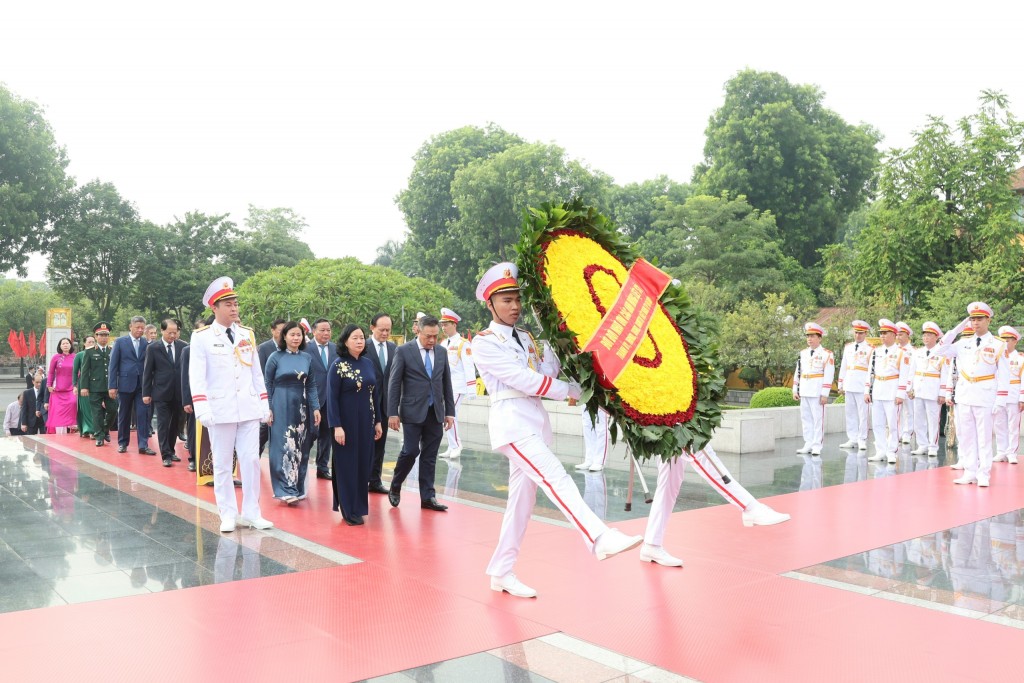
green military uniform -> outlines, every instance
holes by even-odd
[[[105,347],[98,346],[85,350],[81,368],[80,389],[88,389],[97,446],[102,446],[109,438],[109,432],[116,429],[117,409],[116,399],[110,399],[108,392],[108,368],[112,346],[109,342]],[[94,327],[94,334],[101,331],[110,332],[109,323],[101,322]]]

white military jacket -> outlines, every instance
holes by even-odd
[[[1020,401],[1021,393],[1021,376],[1024,369],[1024,355],[1015,349],[1007,355],[1009,367],[1009,379],[1007,401],[1007,406],[1014,406]]]
[[[915,398],[926,400],[938,400],[940,395],[945,396],[944,388],[948,382],[950,360],[938,352],[939,346],[929,349],[923,346],[915,349],[911,355],[908,390],[913,392]]]
[[[215,424],[265,419],[269,413],[269,403],[253,330],[235,323],[231,327],[234,338],[234,344],[228,338],[225,327],[214,321],[211,325],[195,332],[190,340],[189,377],[193,403],[197,419],[210,414]]]
[[[958,377],[955,388],[955,400],[957,404],[990,408],[1006,405],[1009,390],[1010,370],[1004,342],[988,332],[980,337],[976,335],[955,345],[950,342],[964,327],[966,323],[962,322],[944,335],[940,352],[947,356],[956,358]]]
[[[476,367],[485,385],[491,400],[489,427],[492,448],[497,448],[532,435],[541,436],[546,444],[552,445],[552,434],[548,414],[542,403],[542,397],[563,401],[568,395],[569,383],[556,379],[561,367],[550,349],[545,348],[542,358],[535,341],[525,330],[517,329],[522,346],[512,337],[512,328],[492,320],[488,328],[475,336],[473,342],[473,353]]]
[[[452,387],[455,394],[476,394],[476,374],[470,342],[463,338],[460,334],[456,334],[443,340],[441,344],[448,352],[448,361],[451,372]]]
[[[838,376],[838,390],[847,391],[857,393],[861,392],[868,379],[869,364],[872,347],[866,342],[850,342],[845,345]]]
[[[831,351],[819,345],[818,349],[805,348],[800,352],[799,359],[795,372],[793,382],[799,393],[800,397],[809,398],[816,396],[828,396],[831,390],[835,372],[834,356]]]
[[[865,391],[871,394],[872,400],[884,400],[891,401],[898,398],[904,401],[907,397],[906,393],[910,375],[910,357],[904,353],[898,345],[894,344],[889,347],[881,345],[874,349],[870,363],[869,379],[865,385]]]

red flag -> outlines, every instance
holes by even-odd
[[[41,335],[39,339],[39,355],[45,357],[47,352],[46,347],[46,331],[44,330]]]
[[[28,349],[23,330],[20,330],[18,334],[19,349],[17,354],[19,358],[25,358],[28,354]]]
[[[37,345],[36,338],[34,330],[31,330],[30,333],[28,347],[28,356],[33,357],[38,356],[37,349]]]
[[[16,357],[21,357],[17,354],[19,349],[17,335],[12,328],[10,330],[8,338],[8,342],[12,350]]]

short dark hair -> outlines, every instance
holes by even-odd
[[[316,330],[317,326],[322,323],[327,322],[325,323],[331,324],[330,320],[320,317],[322,318],[317,318],[314,322],[311,327],[312,330]]]
[[[380,319],[384,317],[392,318],[389,314],[383,312],[379,312],[372,317],[370,323],[372,327],[376,327]]]
[[[342,331],[338,339],[337,345],[339,356],[348,358],[352,357],[347,348],[346,344],[351,335],[358,330],[363,332],[365,339],[366,333],[359,325],[353,324],[348,324]],[[362,353],[366,354],[366,348],[365,345]]]
[[[163,332],[167,330],[169,324],[174,323],[180,331],[180,326],[177,320],[172,318],[168,318],[161,321],[160,328]]]
[[[434,326],[439,326],[439,322],[438,318],[431,315],[426,315],[419,319],[419,326],[421,330],[423,327]]]
[[[278,326],[286,324],[288,321],[282,318],[276,318],[271,322],[270,327],[272,331],[278,327]]]
[[[287,349],[286,335],[292,328],[299,328],[302,332],[299,350],[304,350],[306,346],[306,338],[305,333],[298,322],[293,320],[286,322],[284,327],[281,331],[280,337],[278,341],[278,346],[279,350],[283,351]]]

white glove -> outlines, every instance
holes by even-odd
[[[578,383],[574,382],[568,382],[568,397],[572,399],[577,400],[581,397],[582,391],[581,387]]]
[[[202,423],[204,427],[210,427],[214,426],[215,422],[212,414],[212,410],[207,406],[203,409],[194,406],[194,411],[196,420]]]

